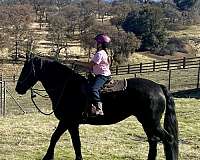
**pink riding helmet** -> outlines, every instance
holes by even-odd
[[[106,36],[108,35],[102,34],[100,34],[95,37],[96,42],[101,44],[104,43],[109,43],[111,41],[110,37]]]

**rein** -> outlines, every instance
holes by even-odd
[[[33,89],[31,86],[31,99],[36,109],[41,113],[45,115],[50,115],[55,111],[49,112],[51,113],[46,113],[41,110],[37,105],[34,100],[34,99],[36,96],[36,94],[41,96],[42,97],[46,98],[49,96],[45,95],[42,95],[35,91],[35,90],[39,91],[43,91],[44,90]]]
[[[53,111],[49,113],[46,113],[44,112],[39,108],[34,100],[34,99],[36,96],[37,95],[38,95],[44,98],[49,98],[49,96],[47,95],[43,95],[35,91],[44,91],[46,90],[35,89],[32,87],[30,88],[31,92],[31,99],[36,109],[41,113],[45,115],[50,115],[55,112]],[[61,98],[64,91],[67,83],[64,83],[64,87],[63,88],[60,96],[58,102],[56,106],[58,105],[60,98]]]

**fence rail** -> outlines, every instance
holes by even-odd
[[[198,68],[199,66],[200,61],[200,57],[194,57],[188,58],[184,57],[180,59],[171,59],[160,61],[155,61],[147,63],[142,63],[130,65],[131,64],[125,65],[120,65],[112,66],[111,69],[113,75],[120,75],[129,74],[142,73],[158,71],[176,70],[179,69]],[[25,61],[24,60],[20,60],[4,59],[0,59],[0,64],[21,64]],[[59,60],[63,63],[66,64],[70,64],[74,65],[73,61],[65,60]],[[83,67],[78,65],[80,64],[78,62],[76,68],[77,69],[82,70]],[[52,57],[48,57],[46,58],[50,58]]]
[[[111,67],[112,74],[115,75],[133,74],[138,73],[142,73],[160,71],[176,70],[180,69],[197,68],[199,67],[200,61],[200,57],[190,58],[185,58],[185,57],[181,59],[171,60],[170,59],[163,61],[154,61],[150,63],[143,63],[131,65],[115,66]]]

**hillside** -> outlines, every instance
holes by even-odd
[[[169,31],[169,35],[170,37],[174,37],[182,39],[192,46],[196,51],[197,52],[188,54],[184,53],[177,52],[174,54],[170,56],[169,55],[165,56],[159,56],[152,54],[149,52],[137,52],[132,55],[129,59],[127,63],[131,64],[140,63],[150,62],[154,60],[174,59],[191,56],[200,56],[200,25],[195,25],[187,27],[185,30],[175,31]],[[53,55],[51,46],[51,42],[48,40],[47,35],[48,33],[47,28],[47,24],[43,24],[41,30],[39,24],[40,23],[33,22],[30,27],[31,29],[34,33],[37,38],[36,39],[36,52],[37,54],[48,55]],[[69,47],[66,54],[62,49],[61,52],[61,56],[65,57],[67,53],[68,57],[74,57],[74,58],[87,56],[83,49],[80,46],[80,42],[77,40],[73,40],[75,41],[71,41],[68,43]],[[8,74],[18,73],[20,69],[21,68],[16,65],[2,65],[1,63],[1,67],[0,72],[3,72],[4,75],[10,75]],[[3,50],[0,54],[0,58],[9,58],[9,54],[7,50]],[[80,60],[82,59],[77,59]]]

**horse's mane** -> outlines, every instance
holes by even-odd
[[[67,78],[78,80],[81,80],[86,81],[86,78],[78,73],[76,72],[65,64],[62,64],[62,63],[55,60],[50,59],[41,57],[37,57],[41,60],[41,65],[42,70],[50,70],[48,71],[52,73],[50,74],[56,74],[54,75],[58,78],[60,77],[64,79]]]

